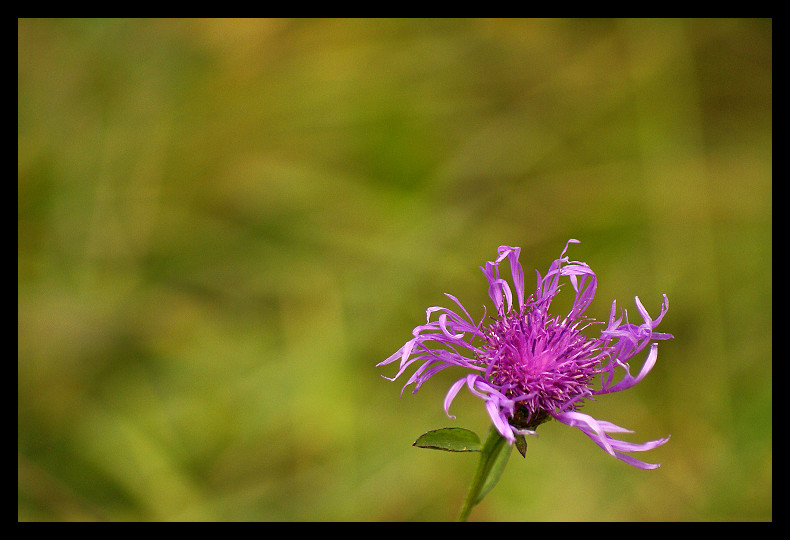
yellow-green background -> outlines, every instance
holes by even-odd
[[[638,321],[632,298],[637,294],[654,317],[666,292],[671,307],[659,330],[676,335],[660,345],[658,364],[639,386],[585,405],[584,412],[635,429],[634,443],[671,434],[669,444],[639,457],[663,463],[658,471],[640,471],[608,456],[580,432],[553,421],[541,427],[524,460],[514,453],[500,483],[472,513],[472,520],[772,520],[772,21],[764,20],[22,20],[18,21],[18,520],[443,520],[455,517],[474,469],[477,456],[412,448],[413,439],[428,429],[460,425],[484,434],[488,421],[481,400],[462,392],[447,419],[441,407],[445,391],[463,372],[442,371],[413,396],[385,378],[396,369],[375,367],[408,339],[430,305],[451,305],[444,292],[456,294],[477,319],[490,303],[480,266],[503,244],[520,246],[529,288],[572,236],[582,241],[568,255],[589,263],[599,276],[598,294],[588,314],[605,319],[614,298]]]

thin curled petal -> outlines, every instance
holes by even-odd
[[[626,428],[621,427],[610,422],[601,420],[598,420],[599,425],[603,428],[606,433],[634,433],[634,431]]]
[[[456,297],[448,293],[444,293],[447,297],[454,301],[462,310],[472,324],[474,324],[474,321],[465,308]]]
[[[580,243],[580,241],[576,239],[569,239],[566,243],[566,244],[561,254],[561,257],[564,257],[565,253],[566,253],[568,248],[571,243]]]
[[[526,435],[538,437],[540,435],[534,430],[526,429],[522,429],[516,428],[511,426],[512,430],[514,434],[519,435],[526,436]]]
[[[567,411],[562,413],[554,414],[554,418],[567,425],[578,428],[592,438],[600,443],[601,447],[605,449],[609,454],[614,455],[615,453],[606,435],[603,427],[591,416],[581,413],[573,411]],[[591,434],[594,433],[595,437]]]
[[[595,393],[611,393],[621,391],[632,387],[642,380],[654,366],[657,360],[658,344],[654,342],[651,346],[650,351],[638,375],[634,377],[627,372],[623,380],[612,386],[601,390]]]
[[[521,247],[501,246],[498,248],[500,255],[496,262],[499,262],[506,256],[509,260],[511,268],[511,272],[515,289],[519,304],[519,309],[524,308],[524,278],[523,269],[518,260],[520,255]]]
[[[652,320],[649,315],[646,309],[645,309],[638,296],[635,296],[635,303],[647,326],[652,328]]]
[[[615,451],[613,456],[635,467],[645,470],[651,470],[660,467],[660,464],[656,464],[648,463],[623,453],[619,451]],[[651,441],[642,445],[642,448],[631,451],[644,451],[652,449],[665,443],[670,439],[668,437],[655,441]],[[592,434],[582,431],[598,445],[603,448],[603,446],[599,440]],[[626,445],[621,441],[617,441],[621,444]],[[636,447],[641,445],[632,445]]]
[[[463,338],[464,334],[463,333],[455,334],[450,333],[447,327],[447,314],[441,314],[439,317],[439,325],[444,335],[452,339],[459,339]]]
[[[507,421],[503,418],[498,405],[495,400],[489,399],[485,403],[489,416],[498,432],[507,440],[511,443],[515,441],[515,437],[513,434],[512,429]]]
[[[619,452],[615,452],[615,457],[628,464],[637,468],[645,470],[653,470],[659,468],[661,464],[655,463],[657,464],[648,463],[628,455]]]
[[[670,438],[668,435],[667,437],[643,443],[633,443],[610,438],[610,444],[615,450],[625,452],[639,452],[652,450],[666,443]]]
[[[414,339],[408,341],[404,346],[403,351],[401,357],[401,363],[406,362],[412,351],[417,340],[416,336]]]
[[[494,300],[498,307],[499,313],[504,313],[509,312],[512,308],[512,294],[509,286],[505,280],[501,279],[495,279],[489,287],[489,296]],[[504,307],[502,300],[502,293],[504,293],[507,303],[507,310],[503,311]]]
[[[466,382],[467,377],[464,377],[455,382],[450,388],[445,398],[444,403],[444,409],[448,417],[455,419],[455,416],[449,413],[449,408],[452,402],[457,394]]]

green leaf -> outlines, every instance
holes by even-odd
[[[435,430],[429,431],[420,436],[413,444],[413,446],[424,448],[428,448],[454,452],[478,452],[482,450],[481,442],[477,434],[469,430],[462,428],[443,428]]]

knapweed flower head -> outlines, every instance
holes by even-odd
[[[637,296],[635,302],[643,323],[631,324],[624,309],[618,314],[614,301],[607,323],[583,316],[595,295],[597,276],[586,263],[571,260],[565,255],[569,244],[579,242],[571,238],[543,277],[537,272],[537,286],[534,293],[526,297],[523,269],[519,261],[520,247],[499,246],[497,258],[480,267],[488,282],[488,293],[496,309],[492,316],[477,323],[454,295],[445,294],[460,307],[463,316],[445,307],[427,308],[427,323],[413,329],[413,338],[378,366],[400,361],[400,368],[392,381],[400,376],[414,363],[421,363],[402,388],[415,384],[414,393],[434,374],[454,365],[469,372],[451,385],[443,404],[447,415],[452,401],[464,385],[474,395],[484,400],[487,412],[499,434],[512,444],[518,436],[535,435],[537,426],[551,418],[581,431],[612,456],[638,468],[651,469],[658,467],[625,454],[653,449],[665,443],[669,437],[638,444],[615,439],[609,434],[632,432],[607,421],[595,419],[578,411],[585,400],[630,388],[643,379],[657,362],[657,341],[672,338],[670,334],[654,332],[668,309],[668,300],[665,294],[659,316],[653,320]],[[573,304],[566,316],[551,315],[549,309],[563,278],[567,278],[575,293]],[[646,357],[638,374],[632,375],[629,360],[649,346]],[[500,263],[509,260],[513,289],[500,275]],[[605,325],[596,338],[581,333],[584,329]]]

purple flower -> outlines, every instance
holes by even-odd
[[[608,434],[632,432],[609,422],[595,419],[578,411],[585,399],[630,388],[643,379],[656,363],[657,341],[672,338],[670,334],[653,332],[668,310],[668,300],[665,294],[659,317],[652,319],[637,296],[635,302],[644,323],[631,325],[624,310],[618,315],[614,301],[608,321],[598,337],[589,337],[581,332],[590,326],[604,324],[583,315],[593,299],[597,283],[596,275],[585,262],[571,261],[565,254],[569,244],[579,242],[571,238],[543,278],[537,271],[537,289],[525,299],[523,270],[519,261],[520,247],[499,246],[497,259],[480,267],[488,282],[488,293],[496,309],[495,315],[476,323],[455,296],[445,294],[459,306],[464,316],[444,307],[430,307],[427,311],[427,323],[413,329],[413,338],[378,366],[400,361],[400,367],[393,381],[416,362],[422,362],[403,387],[415,384],[414,393],[434,374],[453,365],[470,371],[451,386],[443,403],[448,417],[451,402],[463,386],[483,400],[494,426],[508,442],[513,443],[517,436],[536,435],[537,426],[552,418],[580,430],[609,454],[638,468],[653,469],[660,465],[646,463],[623,453],[646,451],[664,444],[668,438],[636,444],[615,439]],[[560,279],[566,275],[576,295],[569,313],[563,317],[550,315],[549,307],[560,288]],[[647,356],[638,374],[632,375],[628,362],[650,344]],[[513,288],[500,275],[499,266],[506,258],[510,264]],[[615,382],[617,368],[624,370],[624,376]],[[591,383],[600,378],[600,389],[595,389]]]

